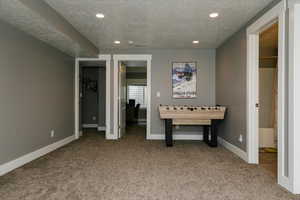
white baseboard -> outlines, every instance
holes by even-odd
[[[106,131],[106,127],[104,126],[98,126],[97,129],[99,131]]]
[[[82,127],[85,128],[98,128],[98,124],[82,124]]]
[[[200,135],[201,134],[196,135],[186,134],[174,134],[173,137],[174,140],[203,140],[203,136],[202,134]],[[151,134],[150,137],[146,138],[149,140],[165,140],[165,135],[161,134]]]
[[[111,134],[109,134],[107,135],[106,133],[106,140],[118,140],[118,138]]]
[[[248,157],[246,152],[239,148],[233,145],[222,138],[220,137],[218,137],[218,142],[227,149],[235,154],[245,161],[248,162]]]
[[[75,140],[75,135],[73,135],[71,136],[59,141],[37,150],[14,160],[1,165],[0,166],[0,176],[1,176],[11,171],[24,165],[25,164],[30,162],[53,151]]]
[[[298,195],[300,194],[300,188],[299,187],[297,188],[293,189],[295,190],[288,189],[288,190],[293,192],[293,194]]]
[[[106,127],[104,126],[98,126],[98,124],[82,124],[82,127],[85,128],[97,128],[98,131],[105,131],[106,129]]]
[[[300,193],[295,193],[295,190],[294,192],[291,186],[289,178],[282,176],[278,176],[278,184],[282,187],[288,190],[288,191],[292,191],[294,194],[298,194]]]
[[[219,144],[220,144],[230,151],[234,153],[247,162],[247,153],[239,148],[231,144],[225,140],[219,137],[218,136],[218,140]],[[195,135],[197,134],[190,135],[192,134],[174,134],[173,137],[174,140],[203,140],[203,135],[201,134]],[[150,140],[165,140],[165,135],[161,134],[151,134],[149,138],[146,139]]]

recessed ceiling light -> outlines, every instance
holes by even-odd
[[[113,42],[115,43],[113,44],[120,44],[121,42],[117,40]]]
[[[101,18],[101,19],[105,17],[103,13],[97,13],[96,16],[97,18]]]
[[[220,14],[215,12],[213,13],[212,13],[208,16],[211,18],[217,18],[219,15]]]
[[[133,44],[134,42],[130,40],[128,42],[129,44]]]
[[[194,40],[193,43],[194,44],[199,44],[199,41],[198,40]]]

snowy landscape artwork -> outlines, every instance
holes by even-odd
[[[191,98],[196,98],[196,82],[197,76],[196,78],[197,72],[196,63],[194,62],[173,62],[172,65],[172,82],[173,94],[173,98],[182,98],[186,99]]]

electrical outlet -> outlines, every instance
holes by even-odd
[[[55,135],[55,131],[53,130],[51,130],[50,135],[50,136],[52,139]]]
[[[96,116],[93,116],[92,119],[94,121],[96,121]]]
[[[240,135],[239,138],[239,142],[242,143],[243,141],[243,135]]]

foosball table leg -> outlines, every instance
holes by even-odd
[[[212,120],[211,129],[211,139],[209,143],[209,146],[213,147],[217,147],[218,145],[218,138],[217,123],[219,121],[215,120]]]
[[[173,145],[173,141],[172,126],[172,119],[165,119],[165,136],[166,146],[168,147],[172,147]]]

